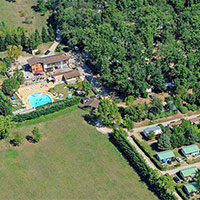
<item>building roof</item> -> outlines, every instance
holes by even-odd
[[[55,63],[60,61],[67,60],[69,59],[69,55],[68,57],[67,55],[63,53],[64,54],[50,55],[52,56],[41,57],[37,57],[35,56],[27,60],[27,61],[30,66],[40,63],[44,64],[48,64]]]
[[[189,154],[199,152],[199,147],[195,144],[187,146],[186,146],[182,148],[182,150],[185,154]]]
[[[169,125],[169,127],[173,127],[175,125],[179,126],[182,122],[182,120],[177,120],[179,121],[171,122]]]
[[[86,106],[94,108],[98,108],[99,104],[99,100],[95,99],[91,99],[91,100],[86,102],[84,105],[84,106],[88,107]]]
[[[161,130],[160,126],[155,126],[153,127],[147,128],[143,131],[147,133],[148,133],[152,131]]]
[[[167,159],[175,157],[174,153],[172,152],[174,151],[169,150],[167,151],[157,152],[157,155],[161,161],[162,160]]]
[[[89,107],[96,108],[94,109],[98,108],[99,104],[99,101],[96,96],[91,96],[89,97],[84,97],[82,98],[84,106]]]
[[[200,116],[190,119],[191,123],[199,123],[200,121]]]
[[[80,77],[80,72],[77,70],[73,70],[69,71],[64,73],[66,74],[63,75],[65,79],[65,80],[73,78]]]
[[[65,54],[58,54],[56,55],[55,55],[44,57],[41,58],[44,65],[45,64],[49,64],[54,63],[65,60],[70,59],[68,58],[70,57]]]
[[[27,61],[30,66],[40,63],[42,63],[42,59],[39,57],[34,56],[34,57],[31,58],[27,60]]]
[[[197,192],[198,190],[198,183],[196,182],[191,182],[193,183],[185,184],[184,186],[186,190],[188,193],[189,194],[192,192]]]
[[[182,173],[182,174],[184,178],[187,177],[194,177],[197,172],[198,172],[198,169],[195,167],[189,167],[191,168],[187,168],[179,171]]]

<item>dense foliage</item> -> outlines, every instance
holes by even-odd
[[[136,1],[128,0],[108,0],[104,1],[94,0],[51,0],[57,4],[57,12],[52,15],[58,21],[62,34],[63,42],[72,47],[77,46],[85,51],[90,53],[92,63],[96,71],[101,74],[101,79],[109,86],[125,96],[130,95],[147,97],[146,89],[151,88],[156,92],[161,92],[171,88],[166,83],[174,83],[176,87],[183,86],[186,90],[185,98],[188,96],[187,90],[192,88],[195,95],[192,99],[194,103],[199,105],[199,82],[200,67],[198,58],[200,54],[200,33],[199,29],[200,15],[200,1],[194,1],[183,0],[175,1],[168,1],[140,0]]]
[[[180,147],[184,145],[188,145],[193,144],[200,141],[200,130],[198,126],[196,125],[190,124],[192,123],[188,120],[184,120],[183,118],[182,123],[180,126],[173,125],[173,129],[171,129],[167,127],[162,127],[163,134],[161,136],[158,140],[158,149],[163,150],[168,150],[174,148]]]

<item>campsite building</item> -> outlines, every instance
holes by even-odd
[[[172,159],[175,158],[175,153],[174,155],[173,151],[169,150],[165,151],[159,152],[158,151],[156,155],[158,160],[163,162],[167,162],[167,161]]]
[[[189,178],[194,178],[196,174],[198,171],[199,170],[195,167],[189,167],[191,168],[186,168],[179,171],[181,172],[179,172],[181,177],[185,180],[187,180]]]
[[[184,156],[188,158],[190,156],[195,156],[199,155],[199,147],[195,144],[191,145],[189,145],[182,148],[181,151],[182,152]]]
[[[198,192],[199,191],[198,184],[197,182],[191,182],[193,183],[186,184],[184,185],[184,189],[188,196],[192,195],[193,194]]]
[[[152,132],[154,133],[154,136],[158,136],[162,134],[162,128],[161,130],[160,126],[153,126],[155,127],[146,128],[143,132],[143,133],[145,136],[145,137],[149,138],[149,133]]]

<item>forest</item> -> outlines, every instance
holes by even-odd
[[[101,75],[101,81],[110,88],[114,89],[119,94],[125,97],[131,95],[138,97],[147,97],[147,89],[151,88],[155,92],[162,92],[166,91],[183,100],[199,106],[200,102],[199,98],[200,94],[200,67],[199,63],[200,45],[200,0],[94,0],[52,0],[52,6],[55,2],[57,7],[51,18],[57,22],[62,32],[62,39],[63,43],[71,47],[78,46],[80,50],[88,52],[90,56],[89,60],[95,72]],[[48,8],[52,8],[49,6],[50,1],[48,1]],[[175,87],[169,87],[170,84]]]

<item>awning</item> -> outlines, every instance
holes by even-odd
[[[43,70],[39,70],[35,71],[35,74],[39,74],[43,72]]]

